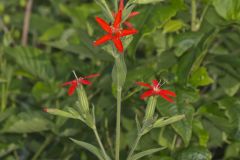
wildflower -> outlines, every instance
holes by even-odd
[[[137,30],[133,28],[129,29],[122,29],[120,25],[121,25],[122,17],[122,9],[119,9],[115,17],[115,19],[112,25],[110,25],[104,20],[99,17],[96,17],[96,20],[103,30],[107,32],[107,34],[98,39],[99,40],[94,41],[94,45],[97,46],[102,44],[110,40],[112,40],[115,46],[120,53],[123,52],[123,46],[121,41],[120,38],[130,35],[135,34],[138,32]]]
[[[149,88],[149,90],[148,90],[141,95],[140,98],[143,99],[147,98],[148,97],[156,95],[160,96],[166,100],[170,102],[174,102],[173,101],[169,96],[176,97],[176,94],[174,92],[167,90],[161,89],[161,84],[156,80],[152,80],[152,85],[142,82],[137,82],[138,85]]]
[[[86,79],[97,77],[101,74],[93,74],[83,77],[81,77],[71,81],[66,82],[63,84],[61,85],[64,86],[70,85],[68,92],[68,95],[71,96],[74,92],[79,83],[85,85],[91,85],[92,83],[88,80]]]
[[[129,22],[127,21],[130,19],[134,17],[139,14],[141,13],[136,11],[135,12],[131,12],[128,16],[126,20],[126,21],[123,22],[123,24],[129,28],[133,28],[133,25]],[[124,0],[120,0],[119,5],[119,9],[123,11],[124,7]],[[113,13],[113,17],[116,17],[116,13],[113,12],[112,15]]]

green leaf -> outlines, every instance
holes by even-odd
[[[236,79],[233,77],[229,75],[225,75],[224,77],[219,80],[219,82],[221,86],[224,90],[226,94],[230,96],[234,96],[236,94],[240,87],[240,82]]]
[[[166,148],[164,147],[160,147],[162,148],[157,148],[151,149],[137,153],[132,156],[129,160],[136,160],[148,155],[151,155],[164,149]]]
[[[167,33],[176,32],[183,28],[184,26],[184,22],[180,20],[169,20],[165,25],[164,23],[163,29],[163,33]]]
[[[218,30],[214,30],[210,29],[201,39],[200,41],[195,44],[193,49],[189,52],[181,57],[179,61],[177,71],[178,79],[180,84],[184,84],[187,83],[188,80],[191,73],[199,68],[204,58],[207,54],[209,52],[207,52],[210,46],[211,42],[213,42],[213,41],[216,36],[218,32]]]
[[[32,113],[27,112],[23,112],[17,115],[14,115],[8,119],[4,125],[3,130],[2,128],[1,132],[12,133],[26,133],[39,132],[49,130],[52,126],[53,125],[52,122],[47,119],[41,114],[37,112],[30,112]]]
[[[190,92],[185,88],[183,88],[178,86],[174,89],[176,89],[176,94],[177,96],[175,101],[177,102],[173,103],[170,103],[163,99],[162,98],[158,100],[158,102],[157,106],[161,114],[166,117],[171,117],[177,115],[185,115],[185,118],[180,121],[176,122],[172,124],[171,125],[176,132],[180,135],[183,140],[185,145],[188,146],[192,136],[192,122],[193,118],[194,110],[193,106],[188,103],[194,100],[193,99],[192,97],[194,93],[195,94],[194,92]]]
[[[65,117],[75,119],[82,119],[82,118],[78,113],[78,112],[71,108],[72,113],[71,111],[71,113],[69,112],[64,111],[59,109],[49,108],[48,109],[47,107],[46,112],[51,114],[54,115]]]
[[[165,126],[176,122],[181,120],[185,118],[185,115],[175,115],[175,116],[168,118],[162,118],[157,120],[153,125],[154,128],[164,127]]]
[[[30,47],[26,47],[16,46],[18,47],[10,48],[6,48],[6,53],[10,55],[23,70],[39,78],[44,80],[48,80],[53,78],[53,69],[50,62],[49,58],[44,54],[43,55],[42,51],[36,48]]]
[[[99,149],[96,147],[88,143],[81,141],[80,141],[70,138],[73,142],[82,147],[86,149],[92,153],[96,156],[101,160],[104,160],[103,156],[100,150],[101,149]]]
[[[193,73],[190,78],[190,83],[194,86],[205,86],[210,84],[214,82],[212,78],[210,78],[205,67],[201,67],[199,68],[194,72]]]
[[[208,142],[209,138],[209,134],[208,133],[203,126],[201,121],[199,120],[194,120],[193,123],[193,132],[196,133],[194,134],[198,136],[199,141],[199,145],[205,147],[207,147]]]
[[[213,0],[213,4],[218,14],[227,20],[238,20],[239,22],[240,18],[240,1],[238,0]]]
[[[139,4],[145,4],[152,3],[161,2],[165,0],[135,0],[134,3]]]
[[[135,53],[137,46],[139,42],[142,37],[149,34],[153,32],[158,28],[161,28],[164,22],[165,23],[166,22],[176,15],[178,11],[182,9],[182,5],[176,5],[173,3],[170,4],[166,4],[162,5],[163,4],[150,5],[145,7],[141,10],[139,10],[140,13],[142,13],[135,18],[134,17],[135,23],[135,25],[138,26],[138,34],[134,35],[134,38],[130,48],[130,53],[133,54]]]
[[[210,152],[206,149],[208,148],[198,147],[194,147],[193,146],[189,147],[189,148],[182,151],[177,155],[177,160],[211,160],[212,157]]]
[[[41,41],[47,41],[59,38],[62,34],[64,30],[64,25],[62,24],[58,24],[53,26],[52,26],[43,33],[39,39]]]

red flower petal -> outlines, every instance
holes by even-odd
[[[120,0],[119,5],[119,10],[123,10],[124,8],[124,0]]]
[[[120,25],[122,18],[122,11],[120,8],[116,15],[113,26],[115,28],[119,28],[120,26]]]
[[[162,89],[161,88],[160,93],[171,96],[176,97],[176,94],[173,92],[168,90],[164,90]]]
[[[158,85],[158,81],[156,80],[152,80],[152,83],[154,87],[157,87]]]
[[[159,95],[163,98],[169,102],[173,103],[173,100],[166,95],[164,94],[158,93],[158,95]]]
[[[127,30],[122,30],[120,34],[120,37],[127,36],[127,35],[136,34],[138,31],[135,29],[125,29]]]
[[[119,52],[123,52],[123,46],[121,40],[118,38],[114,38],[113,41],[115,46],[118,50]]]
[[[97,17],[95,18],[98,23],[101,27],[103,29],[107,32],[109,32],[107,33],[111,32],[111,28],[107,22],[99,17]]]
[[[135,12],[131,12],[128,17],[128,19],[129,19],[141,13],[136,11]]]
[[[146,88],[152,89],[152,86],[149,84],[142,82],[136,82],[136,84],[138,84],[139,86],[148,87]]]
[[[77,86],[77,83],[73,83],[70,87],[68,91],[68,95],[71,96],[74,92]]]
[[[123,24],[129,28],[134,28],[133,24],[127,21],[126,20]]]
[[[79,82],[82,84],[86,85],[90,85],[93,84],[89,81],[85,79],[79,79]]]
[[[110,34],[106,34],[108,35],[105,35],[94,42],[94,46],[96,46],[102,44],[111,39],[112,39],[112,36]]]
[[[98,73],[94,74],[93,74],[83,77],[87,79],[97,77],[101,75]]]
[[[69,81],[62,84],[61,86],[66,86],[71,84],[76,83],[76,80],[72,80],[74,81]]]
[[[149,90],[145,92],[139,97],[142,99],[144,99],[148,97],[153,95],[153,90]]]

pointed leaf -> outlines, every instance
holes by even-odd
[[[144,151],[143,151],[132,156],[129,160],[136,160],[141,158],[145,156],[153,154],[162,150],[166,148],[164,147],[160,147],[162,148],[157,148],[151,149]]]
[[[100,159],[100,160],[104,160],[103,156],[100,150],[101,149],[99,149],[91,144],[81,141],[80,141],[70,138],[73,142],[86,149],[92,153]]]

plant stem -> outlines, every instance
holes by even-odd
[[[44,150],[50,143],[52,140],[53,136],[51,135],[49,136],[48,136],[40,147],[34,155],[32,159],[33,160],[39,159],[38,158]]]
[[[24,20],[24,22],[22,34],[22,39],[21,41],[22,45],[26,46],[27,45],[28,37],[29,27],[31,12],[32,10],[33,0],[28,0],[27,3],[25,11]]]
[[[95,135],[99,145],[101,149],[104,156],[104,159],[107,160],[108,160],[108,157],[102,143],[100,139],[99,135],[97,131],[96,127],[96,125],[93,129]]]
[[[197,18],[196,20],[197,16],[196,18],[197,14],[197,11],[196,0],[191,0],[191,29],[192,31],[196,31],[197,29],[197,25],[196,27],[197,23]]]
[[[143,134],[138,134],[137,138],[134,143],[134,144],[131,149],[127,158],[127,160],[131,160],[130,159],[134,152],[138,144],[140,139],[141,139],[142,135]]]
[[[121,114],[121,97],[122,87],[118,87],[117,90],[117,114],[116,129],[116,136],[115,151],[115,160],[119,160],[120,144],[120,128],[121,120],[120,122]]]

